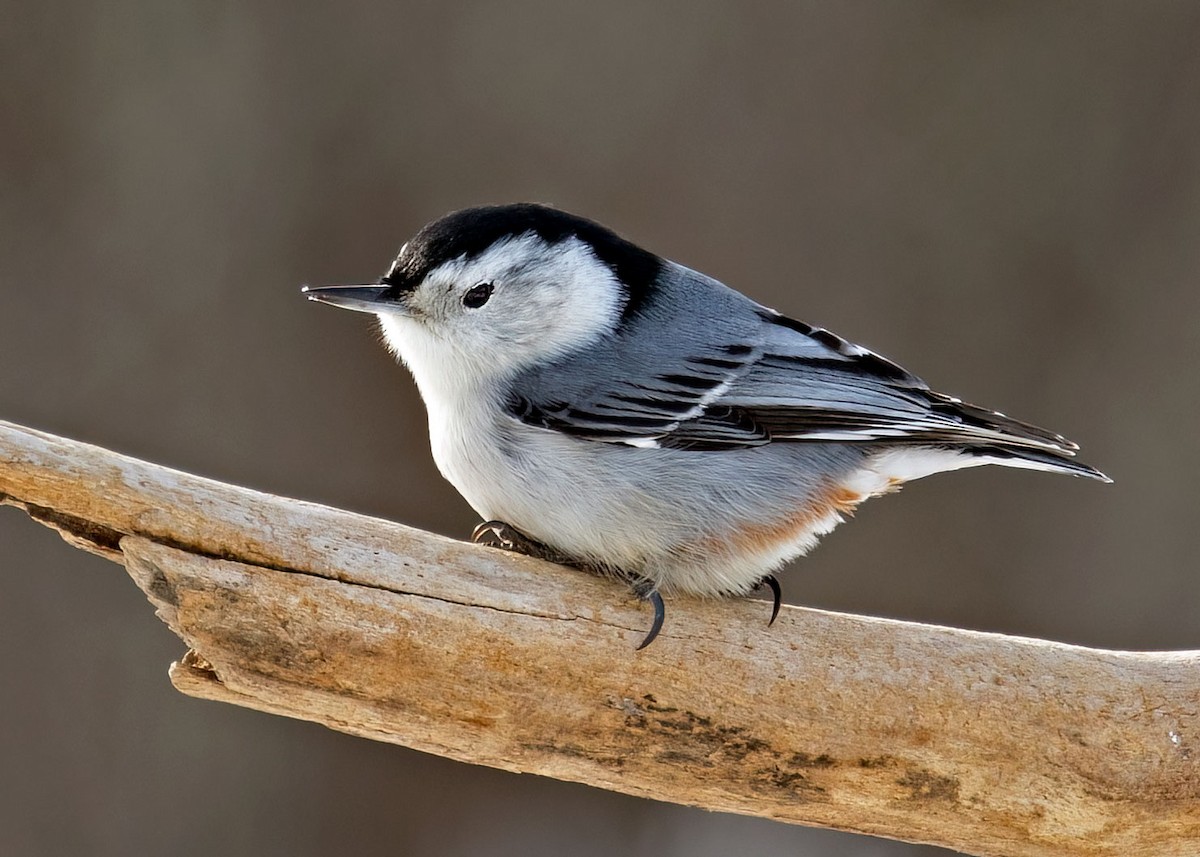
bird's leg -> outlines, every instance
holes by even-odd
[[[481,523],[473,529],[471,540],[475,543],[491,546],[558,564],[575,565],[575,561],[567,555],[531,538],[505,522],[494,520]]]
[[[768,623],[768,627],[772,626],[780,611],[782,594],[780,585],[777,579],[772,575],[767,575],[758,581],[755,587],[760,587],[764,586],[770,589],[773,595],[773,607],[771,617]]]
[[[635,650],[642,650],[655,640],[662,628],[665,618],[665,607],[661,596],[652,582],[644,578],[639,578],[633,582],[633,591],[640,598],[649,602],[653,607],[654,615],[651,627],[643,641],[637,646]]]
[[[472,542],[495,547],[559,564],[572,566],[598,574],[607,574],[607,570],[580,561],[531,538],[505,522],[491,519],[476,526],[471,535]],[[651,581],[640,577],[632,580],[632,588],[637,597],[650,603],[654,611],[651,628],[636,650],[641,650],[653,642],[660,632],[665,620],[665,607],[661,596]]]

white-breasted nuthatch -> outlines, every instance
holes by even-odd
[[[428,411],[432,452],[441,473],[485,520],[475,531],[476,540],[618,575],[655,606],[655,623],[639,649],[655,638],[663,619],[662,591],[708,596],[746,593],[760,583],[771,586],[778,611],[779,587],[770,572],[808,550],[863,500],[935,472],[993,463],[1109,480],[1100,472],[1073,459],[1077,446],[1059,435],[935,391],[893,362],[820,328],[787,318],[706,276],[652,254],[591,221],[537,204],[468,208],[432,222],[405,244],[387,274],[373,285],[305,287],[307,298],[378,316],[386,343],[412,372]]]

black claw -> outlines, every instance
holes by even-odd
[[[471,536],[472,542],[506,550],[564,565],[572,565],[585,570],[601,573],[603,569],[577,560],[535,540],[503,521],[490,520],[478,524],[473,530]],[[635,578],[633,582],[634,593],[640,598],[650,603],[654,610],[654,616],[650,630],[636,650],[644,649],[656,639],[662,629],[665,619],[665,607],[661,596],[649,580]]]
[[[471,537],[473,542],[490,546],[559,564],[573,564],[572,558],[548,546],[529,537],[514,527],[498,520],[490,520],[477,525],[474,529]]]
[[[480,523],[476,526],[471,533],[471,541],[475,543],[483,543],[486,537],[493,539],[498,538],[500,528],[506,527],[505,523],[495,520],[491,520]]]
[[[654,609],[654,617],[651,628],[642,642],[637,646],[636,650],[641,650],[645,648],[656,639],[664,623],[665,617],[665,607],[661,595],[655,590],[650,590],[639,594],[642,598],[650,602]]]
[[[767,575],[760,580],[758,585],[767,587],[773,592],[773,607],[771,617],[768,624],[768,628],[774,623],[780,611],[782,594],[780,585],[777,579],[771,575]]]

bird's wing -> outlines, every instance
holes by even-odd
[[[820,328],[815,328],[765,309],[760,311],[764,333],[756,360],[712,406],[748,412],[773,440],[913,443],[958,446],[998,445],[1039,450],[1055,455],[1073,455],[1078,445],[1055,433],[931,390],[925,382],[884,357]]]
[[[722,446],[751,446],[769,442],[770,437],[762,428],[730,411],[723,421],[721,407],[713,405],[760,357],[761,324],[752,301],[709,278],[674,265],[669,278],[640,303],[639,309],[610,335],[559,361],[530,369],[513,380],[507,403],[509,412],[522,422],[592,440],[641,446],[678,445],[689,443]],[[695,427],[691,434],[683,426]]]
[[[653,305],[634,328],[566,361],[525,374],[513,387],[508,403],[510,414],[526,423],[600,442],[688,449],[729,449],[778,442],[823,441],[939,445],[1007,451],[1025,457],[1070,458],[1078,447],[1059,435],[933,391],[922,380],[888,360],[829,332],[783,317],[710,280],[698,285],[722,290],[705,295],[705,314],[687,310],[696,303],[678,295],[669,308]]]
[[[691,339],[687,347],[669,348],[633,336],[630,341],[613,340],[590,350],[586,356],[526,373],[513,384],[507,403],[510,414],[526,423],[591,440],[640,446],[685,446],[733,447],[759,445],[771,441],[764,429],[730,409],[714,405],[749,368],[760,355],[747,334],[701,339]]]

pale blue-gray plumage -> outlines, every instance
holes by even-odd
[[[1103,474],[1072,459],[1077,447],[1059,435],[938,393],[894,363],[829,332],[782,316],[703,274],[657,257],[590,221],[543,206],[525,204],[469,209],[435,220],[406,244],[384,278],[370,286],[307,288],[309,298],[378,315],[386,342],[412,371],[429,412],[431,444],[439,469],[482,517],[508,526],[572,562],[620,574],[660,605],[659,591],[715,595],[746,593],[785,561],[805,552],[861,501],[931,473],[990,463],[1106,479]]]

